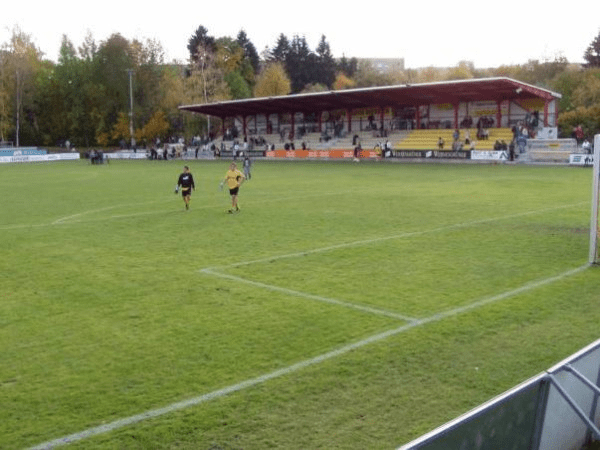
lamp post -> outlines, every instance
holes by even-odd
[[[206,85],[206,79],[204,71],[204,66],[206,58],[206,53],[203,53],[203,54],[200,59],[201,59],[201,70],[203,81],[203,87],[204,99],[205,103],[208,103]],[[211,116],[207,115],[207,133],[209,141],[210,141],[210,117]]]
[[[20,147],[19,133],[20,135],[20,119],[21,101],[20,94],[21,96],[20,89],[20,77],[18,69],[16,71],[16,147]]]
[[[130,106],[130,110],[129,114],[130,122],[129,120],[130,130],[131,148],[134,149],[135,145],[134,133],[133,118],[133,99],[132,82],[132,78],[133,70],[129,69],[130,70],[127,70],[129,77],[129,84]]]

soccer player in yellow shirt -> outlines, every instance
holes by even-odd
[[[232,208],[228,212],[230,213],[239,212],[240,210],[238,206],[238,197],[239,189],[241,185],[245,180],[245,176],[238,170],[235,162],[232,162],[222,182],[221,183],[221,187],[226,182],[229,189],[232,201]]]

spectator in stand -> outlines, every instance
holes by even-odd
[[[592,153],[591,149],[592,149],[590,142],[586,139],[582,144],[582,146],[581,147],[585,154],[590,154]]]
[[[251,179],[251,167],[252,163],[249,157],[247,156],[245,156],[243,163],[244,175],[247,181]]]
[[[469,146],[471,138],[470,135],[470,131],[468,128],[465,132],[465,146]]]
[[[579,146],[582,144],[584,137],[584,135],[581,124],[578,124],[574,129],[574,136],[577,142],[578,147]]]
[[[360,141],[358,141],[356,146],[354,149],[354,161],[357,162],[359,161],[360,153],[362,150],[362,149]]]
[[[525,153],[525,149],[527,142],[527,138],[523,135],[522,134],[518,136],[517,141],[517,145],[519,149],[519,154],[521,154]]]
[[[460,133],[458,129],[455,129],[454,133],[453,134],[453,138],[455,143],[459,140],[460,136]]]
[[[443,150],[444,148],[444,139],[440,136],[438,139],[438,148],[439,150]]]
[[[515,141],[514,139],[510,142],[509,147],[509,159],[510,161],[514,161],[515,157]]]

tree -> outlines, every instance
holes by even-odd
[[[260,67],[260,59],[256,48],[247,36],[245,30],[240,30],[237,36],[236,40],[239,45],[244,51],[244,59],[248,61],[253,70],[254,74],[258,72]]]
[[[39,129],[36,115],[34,97],[36,92],[35,87],[35,81],[43,69],[42,54],[33,43],[31,36],[23,32],[18,28],[14,28],[9,43],[5,44],[0,52],[0,140],[13,140],[16,144],[33,145],[39,137]]]
[[[289,94],[291,91],[291,82],[282,63],[276,62],[267,65],[259,75],[254,89],[254,96],[259,97],[280,96]]]
[[[338,70],[345,74],[348,78],[352,78],[355,74],[358,69],[358,60],[354,57],[349,60],[343,55],[338,64]]]
[[[584,65],[588,68],[596,67],[600,67],[600,32],[594,39],[591,43],[586,50],[584,54],[584,58],[588,63]]]
[[[380,71],[374,68],[372,63],[367,60],[360,60],[354,79],[358,87],[362,87],[383,86],[397,84],[398,78],[395,73]]]
[[[336,78],[336,69],[337,71],[336,63],[332,55],[329,44],[326,40],[325,35],[322,35],[316,50],[317,60],[317,66],[314,71],[315,77],[313,81],[324,85],[329,89],[331,89]]]
[[[562,98],[559,101],[559,106],[558,110],[561,112],[566,112],[575,109],[575,105],[573,97],[573,93],[576,88],[582,81],[584,72],[580,71],[579,68],[566,70],[555,78],[552,82],[551,89],[562,94]]]
[[[590,136],[600,133],[600,106],[596,105],[589,107],[578,107],[574,110],[560,114],[558,119],[558,123],[562,136],[571,136],[573,130],[577,125],[581,125],[585,135]]]
[[[89,62],[93,60],[95,56],[98,49],[92,34],[89,31],[86,35],[82,44],[78,49],[80,57]]]
[[[581,82],[574,88],[572,95],[573,102],[574,104],[586,107],[591,107],[596,105],[600,105],[600,68],[598,69],[587,69],[582,75]]]
[[[114,34],[101,43],[92,64],[91,83],[103,86],[104,95],[97,107],[97,114],[102,117],[102,128],[96,131],[96,136],[103,132],[111,134],[113,128],[119,119],[119,115],[125,111],[129,111],[130,100],[129,95],[129,71],[135,69],[135,58],[129,41],[119,34]]]
[[[187,48],[190,54],[190,62],[197,62],[202,55],[206,51],[213,53],[216,51],[215,42],[215,38],[209,35],[208,34],[208,30],[203,26],[199,26],[191,37],[189,38]]]
[[[119,141],[123,140],[127,142],[130,140],[130,130],[129,119],[126,113],[122,112],[118,113],[118,118],[112,129],[111,136],[113,141]]]
[[[292,92],[297,93],[301,91],[306,85],[311,83],[316,80],[315,68],[316,64],[316,56],[311,50],[306,42],[306,38],[295,35],[293,38],[289,47],[289,51],[285,60],[285,64],[286,70],[291,81]]]
[[[166,119],[165,115],[163,111],[158,111],[153,114],[149,121],[145,124],[143,128],[137,130],[136,137],[139,141],[145,140],[149,142],[155,141],[157,137],[164,138],[170,127],[169,123]]]
[[[290,44],[288,39],[282,32],[278,38],[277,42],[275,46],[269,53],[268,62],[274,62],[285,63],[287,59],[290,52]]]
[[[252,92],[248,84],[242,75],[237,71],[232,71],[225,75],[224,79],[227,83],[229,87],[230,92],[233,99],[241,99],[248,98],[252,96]]]
[[[237,43],[228,47],[228,43],[235,43],[229,38],[223,38],[220,49],[216,42],[214,47],[204,47],[199,43],[198,50],[199,58],[190,63],[183,81],[183,92],[186,104],[201,104],[231,99],[230,87],[225,80],[226,68],[235,67],[235,63],[228,60],[230,55],[239,61],[236,51]],[[198,116],[203,118],[196,121],[197,129],[190,132],[195,133],[205,132],[212,135],[215,122],[211,123],[208,117]],[[199,128],[204,128],[203,132]]]
[[[326,85],[318,83],[312,83],[305,85],[301,92],[302,93],[314,93],[325,92],[329,90],[329,89]]]
[[[133,92],[134,96],[134,111],[136,122],[141,123],[145,123],[160,109],[161,99],[164,93],[160,88],[160,83],[164,66],[164,51],[161,44],[158,41],[149,39],[144,42],[134,40],[130,44],[134,74]]]
[[[456,67],[449,69],[446,76],[446,80],[460,80],[469,79],[473,78],[473,74],[475,70],[474,65],[471,61],[460,61]]]
[[[350,89],[354,87],[355,87],[356,83],[344,73],[343,72],[338,74],[335,81],[333,85],[333,89],[336,90]]]

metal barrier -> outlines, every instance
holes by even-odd
[[[600,409],[598,403],[600,393],[600,344],[598,340],[547,371],[531,379],[462,416],[399,448],[399,450],[457,450],[461,449],[494,450],[502,449],[527,450],[577,450],[594,439],[600,441]]]

